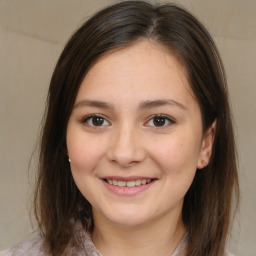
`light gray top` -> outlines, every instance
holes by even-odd
[[[85,232],[81,225],[76,227],[75,242],[76,246],[68,246],[62,256],[103,256],[97,249],[93,243],[89,234]],[[0,256],[48,256],[52,255],[48,251],[43,244],[43,238],[36,238],[38,239],[29,240],[20,242],[13,247],[4,251],[0,252]],[[175,251],[169,256],[185,256],[186,249],[187,243],[187,233],[182,239],[179,244]],[[227,253],[227,256],[234,256]]]

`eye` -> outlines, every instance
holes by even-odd
[[[160,127],[165,127],[170,125],[174,123],[174,121],[169,117],[162,115],[157,115],[152,118],[146,123],[149,126],[158,127],[162,128]]]
[[[97,115],[92,115],[88,116],[84,118],[83,117],[82,123],[86,124],[86,125],[94,127],[109,126],[110,124],[104,117]]]

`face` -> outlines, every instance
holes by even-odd
[[[187,80],[185,70],[178,60],[158,44],[144,40],[126,48],[107,54],[94,64],[82,82],[68,123],[67,136],[67,145],[73,177],[77,186],[86,199],[91,203],[95,221],[107,221],[114,224],[129,226],[133,226],[151,222],[167,216],[180,216],[182,211],[183,199],[193,180],[197,168],[202,168],[202,162],[208,163],[210,153],[212,132],[203,135],[200,108],[194,97]]]

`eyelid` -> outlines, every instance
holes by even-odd
[[[170,126],[171,125],[176,123],[175,119],[167,115],[163,114],[158,114],[151,116],[145,124],[149,123],[149,122],[155,118],[159,118],[158,117],[166,119],[169,123],[169,124],[162,126],[157,127],[159,126],[148,125],[151,127],[154,127],[158,129],[162,129]]]
[[[81,123],[88,126],[88,127],[97,128],[101,128],[107,126],[111,125],[110,124],[110,123],[103,115],[97,114],[91,114],[89,115],[88,115],[84,117],[81,119]],[[88,124],[87,121],[95,117],[98,117],[104,119],[104,122],[105,120],[108,124],[107,125],[103,125],[97,126]]]

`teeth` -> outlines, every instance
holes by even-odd
[[[113,181],[108,179],[107,182],[112,185],[113,183]]]
[[[149,179],[137,180],[131,181],[125,182],[127,181],[120,181],[107,179],[106,182],[112,185],[113,185],[121,187],[133,187],[147,184],[151,182],[153,180]]]
[[[135,187],[136,183],[136,181],[128,181],[127,184],[128,187]]]
[[[141,185],[141,180],[137,180],[135,181],[136,185],[137,186]]]
[[[117,185],[121,187],[122,187],[126,186],[126,182],[124,181],[117,181]]]

